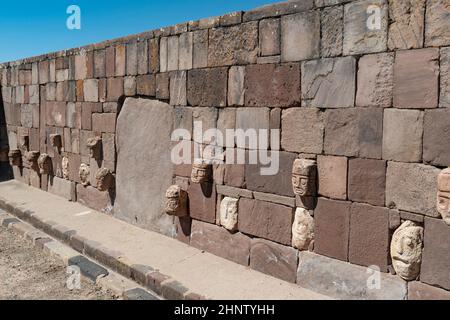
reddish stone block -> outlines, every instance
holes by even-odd
[[[226,185],[240,188],[245,187],[245,165],[241,164],[231,164],[229,165],[225,165],[224,178],[224,182]]]
[[[412,281],[408,283],[408,300],[450,300],[450,292],[439,288],[428,285],[418,281]]]
[[[431,110],[426,110],[425,113],[423,129],[423,158],[424,162],[439,166],[450,166],[450,151],[448,147],[448,142],[450,138],[450,108],[441,108],[443,109]]]
[[[149,72],[152,73],[157,73],[159,70],[159,45],[158,38],[154,38],[156,39],[149,39],[148,42],[149,49],[148,47],[149,59]]]
[[[124,78],[108,78],[107,81],[107,101],[116,101],[124,94],[123,79]]]
[[[79,175],[79,170],[81,163],[81,156],[77,154],[69,153],[68,152],[67,156],[69,160],[69,180],[77,182],[77,183],[81,183],[81,181]]]
[[[85,130],[91,130],[92,128],[92,114],[102,112],[102,105],[101,103],[97,103],[85,102],[86,103],[81,103],[81,128]]]
[[[46,121],[47,125],[64,127],[65,126],[66,114],[65,115],[66,109],[66,103],[62,102],[48,102],[47,101],[45,111],[46,109]]]
[[[105,76],[108,77],[113,77],[115,74],[115,48],[111,46],[112,47],[107,47],[105,52]]]
[[[238,219],[238,227],[241,232],[274,241],[282,244],[289,245],[291,244],[291,230],[293,219],[293,208],[286,206],[258,200],[244,198],[240,198],[238,206],[239,210]]]
[[[115,132],[116,120],[116,114],[114,113],[94,113],[96,114],[92,114],[92,127],[95,132],[100,132],[113,133]]]
[[[77,197],[77,201],[83,205],[102,212],[109,212],[111,204],[111,201],[109,193],[107,191],[103,192],[91,186],[84,187],[84,186],[78,183],[76,187]]]
[[[248,106],[280,107],[299,106],[301,101],[300,88],[300,64],[284,64],[280,65],[270,64],[262,64],[260,65],[250,65],[246,67],[245,80],[245,105]]]
[[[149,75],[141,75],[136,77],[137,94],[140,95],[151,96],[155,96],[156,92],[156,87],[155,76],[151,74]]]
[[[190,215],[192,218],[200,220],[211,223],[215,223],[216,212],[216,196],[215,185],[211,184],[205,184],[191,183],[188,188],[189,207]]]
[[[177,217],[175,218],[176,230],[176,239],[187,244],[191,243],[190,242],[191,229],[192,219],[188,216],[184,217]],[[188,188],[183,188],[184,191]]]
[[[314,252],[330,257],[345,261],[348,261],[348,244],[349,240],[350,212],[351,202],[343,201],[331,200],[319,197],[316,209],[314,210],[315,232]]]
[[[349,159],[348,186],[348,196],[349,200],[367,203],[380,206],[384,206],[385,202],[386,171],[386,162],[382,160],[362,159]]]
[[[98,50],[94,52],[94,77],[97,78],[102,78],[106,76],[106,50]]]
[[[346,157],[330,156],[326,156],[318,155],[317,159],[318,175],[318,191],[320,195],[331,198],[336,199],[346,200],[347,194],[347,171],[348,163]]]
[[[124,45],[117,45],[115,48],[115,75],[118,76],[124,76],[126,73],[126,46]]]
[[[284,246],[268,241],[261,239],[253,239],[251,243],[250,260],[250,267],[256,270],[283,280],[290,282],[295,283],[296,279],[297,266],[298,264],[297,250],[291,247]]]
[[[227,68],[211,68],[207,69],[199,69],[189,70],[188,73],[187,100],[189,105],[196,106],[211,106],[213,107],[226,106],[227,98]]]

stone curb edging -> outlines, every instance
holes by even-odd
[[[75,230],[70,230],[52,221],[41,220],[30,210],[22,209],[19,204],[14,203],[0,197],[0,208],[17,217],[17,219],[9,215],[7,219],[0,218],[0,224],[4,223],[3,221],[8,220],[7,226],[17,224],[24,225],[28,229],[34,229],[34,231],[25,232],[17,231],[23,234],[37,246],[51,251],[48,247],[50,243],[57,242],[47,236],[54,237],[70,247],[79,257],[80,253],[92,258],[126,278],[136,282],[143,287],[147,288],[166,299],[171,300],[205,300],[205,297],[192,291],[185,287],[178,281],[168,276],[149,266],[134,263],[127,258],[123,253],[110,249],[97,242],[85,238],[77,234]],[[138,299],[143,297],[144,293],[135,289],[131,294],[124,292],[124,298],[130,299],[134,298]],[[89,274],[88,279],[92,279],[91,271],[85,270],[86,274]],[[68,265],[70,258],[66,257],[63,261]],[[25,224],[18,219],[25,221],[31,224],[33,227]],[[98,267],[102,268],[99,264]]]

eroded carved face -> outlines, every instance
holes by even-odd
[[[177,216],[179,217],[187,215],[187,207],[186,203],[187,199],[187,195],[185,191],[181,189],[181,187],[177,185],[171,185],[166,191],[165,198],[166,196],[165,207],[165,212],[169,215]]]
[[[10,150],[8,154],[9,160],[11,166],[16,166],[21,167],[22,165],[22,160],[21,151],[19,150]]]
[[[95,159],[100,159],[101,155],[101,147],[102,139],[99,137],[92,137],[94,138],[89,138],[87,141],[87,147],[89,148],[90,152],[90,156]]]
[[[52,162],[50,156],[47,154],[44,153],[40,155],[38,159],[38,165],[40,174],[50,174],[52,170]]]
[[[62,139],[60,134],[50,134],[50,145],[55,148],[58,149],[60,149],[62,146]]]
[[[40,153],[37,151],[29,151],[28,153],[27,151],[25,158],[26,162],[25,167],[27,167],[33,170],[38,171],[39,171],[38,160]]]
[[[442,170],[438,176],[438,183],[437,206],[437,210],[441,215],[443,220],[450,226],[450,168],[446,169]]]
[[[202,163],[194,163],[192,166],[191,177],[191,181],[195,183],[201,183],[206,182],[210,180],[211,165],[210,164]]]
[[[23,134],[20,136],[19,143],[19,149],[24,153],[28,151],[29,149],[29,136],[27,134]]]
[[[310,196],[315,195],[316,191],[316,161],[307,159],[296,159],[293,164],[292,173],[292,185],[294,194],[301,196]]]
[[[314,239],[314,220],[307,210],[303,208],[297,208],[295,214],[295,218],[292,227],[292,246],[300,250],[307,250]]]
[[[61,162],[62,168],[62,172],[64,180],[65,179],[69,179],[69,160],[68,158],[64,156],[62,159],[62,164]]]
[[[225,228],[231,231],[233,231],[237,229],[238,223],[238,199],[233,198],[229,197],[224,197],[221,202],[220,207],[220,224]]]
[[[406,280],[412,280],[416,279],[420,271],[420,268],[422,256],[423,228],[411,221],[405,221],[394,233],[392,239],[390,248],[393,266],[397,274],[402,278]]]
[[[90,184],[89,177],[90,179],[90,166],[84,163],[80,164],[79,173],[80,180],[82,185],[86,186]]]
[[[96,186],[98,190],[102,191],[106,191],[110,189],[113,185],[114,181],[114,178],[110,170],[106,168],[101,168],[97,171],[96,176]]]

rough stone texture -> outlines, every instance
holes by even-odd
[[[213,68],[209,69],[196,69],[188,71],[188,77],[187,96],[188,104],[194,106],[210,106],[215,107],[226,106],[227,98],[227,68]]]
[[[170,74],[168,73],[158,73],[156,76],[156,90],[155,95],[156,93],[156,98],[159,99],[166,100],[170,98],[170,85],[169,87],[170,79]]]
[[[440,53],[440,107],[450,108],[450,46],[445,48],[441,48]]]
[[[295,213],[294,221],[292,227],[292,246],[300,250],[306,250],[313,246],[314,236],[314,220],[309,211],[303,208],[296,208]]]
[[[193,63],[193,34],[192,32],[188,32],[186,33],[182,33],[179,37],[179,70],[185,70],[192,69]]]
[[[436,209],[437,179],[440,170],[434,167],[421,164],[412,164],[393,162],[388,162],[386,178],[386,205],[390,207],[394,206],[398,209],[433,217],[438,217],[440,216]]]
[[[256,130],[255,133],[258,137],[258,141],[252,141],[254,142],[258,142],[258,145],[254,145],[246,139],[242,142],[238,137],[236,140],[236,144],[238,148],[258,149],[262,148],[260,143],[265,143],[259,138],[260,130],[267,130],[267,133],[270,128],[269,122],[270,112],[269,108],[238,108],[236,111],[236,123],[235,128],[240,129],[246,132],[249,130]],[[264,142],[268,142],[268,138],[267,140]]]
[[[386,162],[382,160],[364,159],[357,158],[349,160],[348,185],[348,198],[353,201],[368,203],[379,206],[383,206],[385,203],[386,168]]]
[[[356,85],[355,81],[356,65],[355,57],[345,57],[343,58],[338,58],[307,61],[302,64],[302,79],[301,83],[302,99],[302,106],[312,107],[327,108],[354,107]]]
[[[49,179],[48,188],[48,192],[59,196],[71,201],[75,201],[76,200],[75,195],[75,184],[74,182],[63,179],[57,177],[53,177]]]
[[[389,262],[389,208],[377,207],[365,204],[354,203],[351,208],[350,223],[349,252],[349,262],[355,264],[366,266],[377,265],[382,272],[386,272]]]
[[[323,196],[331,198],[336,199],[346,200],[347,194],[347,157],[331,156],[326,156],[318,155],[317,159],[318,171],[318,193]]]
[[[394,72],[393,74],[394,53],[379,53],[381,54],[366,55],[360,58],[358,72],[358,80],[356,100],[356,105],[363,107],[390,107],[392,104],[393,88]]]
[[[96,113],[92,115],[92,127],[95,132],[99,132],[114,133],[116,129],[116,114],[114,113]]]
[[[117,45],[115,48],[115,75],[118,76],[124,76],[126,73],[126,46],[124,45]]]
[[[234,66],[229,69],[228,82],[228,106],[240,106],[244,105],[244,97],[245,91],[244,87],[245,73],[245,67],[241,66]]]
[[[422,111],[412,110],[387,109],[384,113],[383,132],[383,159],[400,161],[403,162],[420,162],[422,158],[422,149],[423,121],[424,115]]]
[[[127,75],[136,75],[137,73],[137,42],[130,42],[126,47],[126,67]]]
[[[121,78],[108,78],[107,81],[107,101],[117,101],[123,94],[123,79]]]
[[[424,246],[420,278],[421,281],[432,285],[436,285],[450,291],[450,278],[448,272],[450,265],[450,228],[445,222],[440,219],[434,219],[426,217],[425,219],[424,238]]]
[[[149,66],[149,72],[151,73],[155,73],[159,71],[160,71],[159,50],[160,50],[159,43],[157,38],[153,39],[149,39],[148,42],[149,62],[148,60]],[[161,72],[163,72],[162,69]]]
[[[184,106],[187,104],[186,89],[186,71],[179,71],[170,73],[170,104],[174,106]]]
[[[294,0],[288,1],[267,5],[262,6],[252,10],[245,12],[243,17],[243,21],[258,20],[264,18],[295,13],[299,12],[306,11],[313,8],[314,4],[314,0]]]
[[[99,100],[98,81],[99,80],[93,79],[88,79],[90,80],[85,80],[83,83],[84,101],[91,102],[98,102]]]
[[[200,30],[194,32],[193,39],[193,68],[202,68],[207,67],[208,63],[208,30]]]
[[[397,51],[394,66],[394,92],[393,103],[395,107],[402,108],[434,108],[438,106],[438,95],[439,87],[438,83],[439,73],[439,49],[432,48],[422,49],[404,51]]]
[[[343,46],[343,9],[342,5],[337,7],[325,8],[321,14],[322,37],[321,38],[321,57],[331,57],[338,56],[342,54]]]
[[[424,123],[423,146],[423,158],[424,162],[440,166],[450,166],[450,150],[446,147],[450,138],[450,109],[441,109],[439,110],[428,110],[425,112]]]
[[[287,151],[309,153],[322,153],[323,147],[323,138],[324,132],[323,115],[317,108],[291,108],[282,111],[281,122],[281,147]]]
[[[192,220],[191,239],[190,244],[197,248],[246,266],[248,265],[250,254],[251,238],[248,237],[240,233],[232,234],[226,230],[217,226],[199,221]]]
[[[262,56],[269,56],[276,55],[280,54],[280,19],[266,19],[260,21],[259,26],[259,43],[260,51]]]
[[[231,231],[235,231],[237,229],[238,219],[238,199],[229,197],[224,197],[221,202],[220,205],[220,225],[227,229]]]
[[[293,220],[293,208],[282,205],[256,200],[244,198],[240,198],[238,206],[239,210],[238,219],[239,231],[244,233],[263,238],[286,245],[291,245],[291,228]]]
[[[375,271],[364,267],[358,266],[321,256],[307,251],[299,252],[299,264],[297,276],[297,284],[304,288],[312,290],[339,299],[389,300],[402,300],[406,299],[407,291],[407,283],[398,277],[387,274],[380,273],[380,287],[368,287],[368,283],[372,284],[370,276],[373,278]]]
[[[77,201],[83,205],[105,213],[110,213],[111,209],[111,200],[110,196],[108,192],[103,192],[91,186],[85,187],[78,183],[76,188],[77,196]]]
[[[296,279],[297,261],[297,250],[277,244],[261,239],[253,239],[251,243],[250,260],[250,267],[264,273],[286,281],[295,283]]]
[[[45,111],[46,109],[46,121],[47,125],[64,127],[66,115],[65,114],[66,108],[66,104],[62,102],[48,102],[47,101]]]
[[[246,67],[245,82],[245,106],[258,106],[281,107],[298,106],[300,103],[300,68],[298,64],[285,64],[281,65],[267,64],[261,65],[251,65]]]
[[[413,281],[408,283],[408,300],[450,300],[450,292],[442,289],[425,284],[418,281]]]
[[[333,110],[327,110],[325,113],[325,127],[324,150],[326,154],[373,158],[381,158],[382,150],[382,134],[383,110],[380,108],[355,108],[357,109]]]
[[[348,261],[348,249],[350,220],[350,214],[351,202],[332,200],[320,198],[318,200],[317,206],[314,212],[315,228],[314,235],[315,233],[314,252],[319,254],[345,261]]]
[[[195,219],[211,223],[216,223],[216,198],[215,185],[208,183],[198,184],[200,183],[191,183],[188,188],[189,206],[190,216]]]
[[[167,39],[167,71],[171,71],[178,70],[179,58],[179,37],[177,36],[172,36]]]
[[[169,145],[173,118],[172,108],[167,104],[161,102],[141,99],[127,98],[118,117],[116,134],[117,146],[116,198],[114,212],[115,216],[128,222],[169,235],[175,232],[172,218],[163,213],[163,201],[166,189],[172,184],[173,165],[170,159],[170,149],[166,147]]]
[[[425,35],[425,46],[443,46],[450,45],[450,30],[449,9],[449,5],[447,0],[427,0]]]
[[[389,0],[389,16],[390,20],[388,46],[390,50],[405,49],[419,48],[423,46],[424,22],[425,4],[426,0],[411,0],[403,1]]]
[[[320,12],[316,11],[310,11],[281,17],[281,57],[282,61],[298,61],[308,59],[316,58],[320,56]]]
[[[369,53],[385,51],[387,48],[388,11],[387,0],[364,0],[349,3],[344,6],[344,32],[343,51],[344,55]],[[370,24],[372,29],[368,28],[369,23],[373,21],[371,17],[376,17],[374,22],[380,22],[379,26]],[[369,6],[373,6],[375,10],[378,9],[379,15],[379,21],[376,18],[377,11],[369,11]]]
[[[248,22],[240,25],[229,27],[213,29],[209,30],[208,63],[209,67],[239,64],[255,63],[258,50],[258,24],[255,22]]]

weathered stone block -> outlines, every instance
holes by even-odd
[[[115,132],[116,124],[116,114],[114,113],[96,113],[92,114],[92,125],[93,131],[98,132],[113,133]]]
[[[383,132],[383,159],[400,161],[403,162],[420,162],[422,158],[422,149],[423,121],[424,115],[422,111],[412,110],[387,109],[384,113]]]
[[[169,86],[170,78],[169,73],[159,73],[157,74],[156,75],[156,98],[166,100],[170,98],[170,90]]]
[[[54,126],[64,127],[65,125],[65,120],[66,116],[65,114],[66,108],[66,104],[63,102],[47,102],[46,105],[46,121],[47,125]]]
[[[83,83],[84,101],[91,102],[98,102],[99,100],[98,80],[96,79],[89,79],[83,81]]]
[[[137,73],[137,42],[132,42],[126,45],[126,67],[127,75],[136,75]]]
[[[410,164],[394,162],[388,162],[386,180],[386,205],[390,207],[395,207],[398,209],[421,214],[433,217],[438,217],[440,216],[436,209],[437,179],[440,170],[431,166],[419,164]]]
[[[107,101],[117,101],[123,94],[123,78],[108,78],[107,81]]]
[[[262,137],[259,136],[259,130],[265,130],[269,131],[270,112],[269,108],[238,108],[236,111],[236,123],[235,128],[238,129],[243,130],[243,132],[248,132],[250,137],[253,130],[254,134],[254,138],[246,139],[243,142],[238,136],[236,139],[236,144],[238,148],[257,149],[261,148],[261,143],[268,143],[268,135],[266,140],[262,142]]]
[[[157,73],[160,69],[159,49],[160,51],[159,43],[159,39],[157,38],[153,38],[155,39],[150,39],[148,40],[148,44],[149,62],[148,60],[149,68],[149,72],[152,73]],[[163,72],[162,69],[161,72]]]
[[[308,59],[316,58],[320,56],[320,12],[316,11],[310,11],[281,17],[281,57],[282,61],[298,61]]]
[[[320,195],[331,198],[336,199],[346,200],[347,196],[347,157],[327,156],[317,155],[318,179],[318,191]]]
[[[81,109],[81,129],[87,130],[91,130],[92,128],[92,113],[97,113],[102,112],[102,107],[101,103],[91,103],[85,102],[87,103],[77,103],[76,106],[77,107]]]
[[[194,32],[193,37],[193,68],[203,68],[208,66],[208,30],[200,30]]]
[[[126,46],[124,45],[117,45],[115,48],[115,76],[122,76],[126,75]]]
[[[350,221],[350,212],[351,202],[331,200],[319,197],[317,206],[314,212],[315,228],[314,235],[315,233],[314,252],[330,257],[345,261],[348,261],[348,248]]]
[[[227,98],[227,68],[212,68],[210,69],[196,69],[188,71],[187,99],[189,105],[196,106],[214,106],[212,107],[226,106]]]
[[[54,177],[50,177],[47,190],[51,193],[57,195],[66,199],[70,201],[74,201],[76,200],[75,193],[75,182],[59,178],[55,176]]]
[[[310,10],[314,7],[314,0],[294,0],[292,1],[288,1],[272,4],[265,5],[246,12],[245,12],[243,17],[243,21],[259,20],[263,18],[271,17],[289,14]]]
[[[418,281],[412,281],[408,283],[408,300],[450,300],[450,292],[439,288],[428,285]]]
[[[179,40],[178,36],[172,36],[167,38],[167,71],[173,71],[178,70],[179,60]]]
[[[390,50],[405,49],[419,48],[423,46],[424,22],[425,4],[426,0],[413,0],[401,1],[389,0],[389,18],[390,16],[389,33],[388,46]]]
[[[193,63],[193,33],[191,32],[185,32],[187,33],[182,33],[179,37],[179,70],[185,70],[192,69]]]
[[[438,84],[439,72],[439,49],[429,48],[425,49],[421,49],[405,51],[397,51],[394,66],[394,93],[393,102],[395,107],[402,108],[434,108],[438,106],[438,94],[439,88]]]
[[[186,88],[186,82],[187,78],[186,71],[180,71],[176,72],[170,72],[170,104],[176,106],[183,106],[187,105]]]
[[[151,96],[155,96],[156,90],[155,76],[153,74],[150,74],[146,75],[140,75],[136,77],[136,90],[138,95]]]
[[[262,239],[253,239],[251,243],[250,260],[250,267],[264,273],[286,281],[295,283],[296,279],[297,261],[297,252],[294,248],[281,245]]]
[[[450,108],[450,46],[445,48],[441,48],[440,53],[440,107],[445,107]],[[31,101],[31,95],[30,97],[30,103]]]
[[[240,264],[247,266],[249,261],[250,253],[251,238],[240,233],[233,234],[222,228],[209,223],[193,220],[192,223],[190,244],[195,247]]]
[[[302,106],[312,107],[327,108],[354,107],[356,84],[355,82],[356,64],[354,57],[346,57],[342,58],[315,60],[302,63],[302,80],[301,84],[302,92]]]
[[[321,36],[321,57],[331,57],[338,56],[342,54],[343,46],[343,9],[342,5],[337,7],[327,8],[322,11],[321,16],[322,35]]]
[[[206,183],[208,184],[191,183],[188,188],[189,205],[190,215],[192,218],[211,223],[215,223],[216,219],[216,197],[215,186],[212,184]]]
[[[424,123],[423,148],[423,156],[424,162],[440,166],[450,166],[450,150],[446,147],[450,138],[450,110],[446,109],[442,109],[438,110],[428,110],[425,112]]]
[[[228,106],[240,106],[244,105],[244,97],[245,91],[244,87],[245,73],[245,66],[233,66],[229,69],[228,82]]]
[[[76,187],[77,195],[77,201],[83,205],[102,212],[109,213],[111,210],[111,200],[108,192],[103,192],[91,186],[84,187],[84,186],[78,183]]]
[[[298,64],[285,64],[281,65],[269,64],[261,65],[250,65],[246,67],[245,82],[245,106],[258,106],[281,107],[298,106],[300,103],[300,68]]]
[[[348,198],[353,201],[363,202],[384,207],[385,201],[386,171],[386,162],[382,160],[366,159],[361,159],[357,158],[349,160],[348,185]]]
[[[134,76],[124,77],[124,94],[127,96],[132,96],[136,95],[136,77]]]
[[[344,6],[344,34],[343,51],[344,55],[369,53],[374,52],[381,52],[387,49],[388,10],[387,1],[383,0],[363,0],[349,3]]]
[[[447,0],[427,0],[426,18],[425,37],[425,46],[443,46],[450,45],[450,29],[449,10],[449,6]]]
[[[102,78],[106,76],[106,50],[98,50],[94,52],[94,77],[97,78]]]
[[[259,41],[260,51],[262,56],[269,56],[276,55],[280,54],[280,19],[266,19],[260,21],[259,26]]]
[[[356,99],[356,105],[363,107],[390,107],[392,104],[393,90],[394,74],[393,70],[394,54],[390,53],[382,53],[380,54],[366,55],[360,58],[358,72],[358,81]]]
[[[286,245],[291,245],[291,230],[293,219],[293,208],[286,206],[253,199],[241,198],[238,205],[239,210],[238,221],[239,230],[244,233],[270,240]]]

